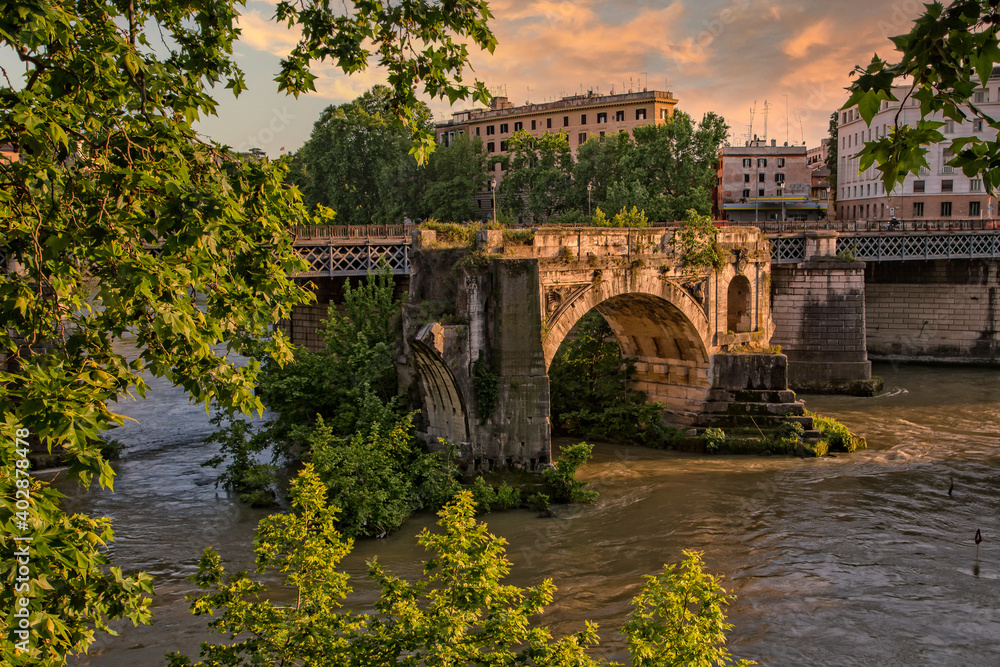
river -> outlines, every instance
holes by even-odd
[[[708,457],[601,444],[581,474],[601,495],[594,505],[557,508],[558,518],[542,519],[526,511],[488,515],[490,530],[511,542],[507,551],[515,567],[510,582],[529,586],[548,576],[559,586],[555,602],[543,618],[558,634],[579,630],[586,618],[600,623],[603,642],[594,655],[627,661],[624,642],[617,633],[644,575],[680,559],[683,548],[703,550],[709,570],[720,574],[739,598],[730,609],[732,653],[768,665],[1000,665],[1000,373],[989,369],[878,365],[888,391],[875,398],[805,396],[809,408],[835,417],[869,440],[869,451],[820,459],[772,457]],[[193,656],[206,636],[204,620],[188,615],[184,596],[196,590],[188,580],[205,545],[215,545],[231,570],[250,568],[253,529],[265,512],[242,507],[213,485],[217,472],[198,465],[215,452],[199,440],[211,430],[204,408],[190,406],[179,391],[154,381],[150,398],[123,406],[139,423],[129,423],[118,438],[127,444],[113,492],[84,491],[62,484],[70,509],[113,518],[115,526],[114,562],[129,571],[145,570],[155,577],[154,624],[138,628],[120,624],[122,637],[101,637],[88,655],[78,656],[70,664],[115,666],[160,665],[165,652],[178,649]],[[359,542],[343,567],[351,574],[358,606],[370,605],[375,596],[363,562],[374,555],[403,577],[417,577],[422,554],[413,536],[434,519],[418,515],[388,539]],[[977,553],[973,537],[979,528],[984,540]]]

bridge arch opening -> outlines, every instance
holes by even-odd
[[[727,292],[727,330],[736,333],[750,332],[753,328],[752,305],[753,290],[748,278],[742,275],[736,275],[730,283]]]
[[[635,369],[631,376],[631,387],[664,406],[667,421],[678,424],[691,424],[704,412],[711,385],[709,369],[710,357],[706,343],[707,321],[702,310],[671,289],[665,294],[627,291],[611,295],[596,293],[587,298],[577,299],[577,304],[565,304],[555,316],[545,345],[547,361],[555,357],[555,350],[549,358],[548,350],[554,345],[557,349],[572,333],[573,328],[587,312],[596,311],[605,319],[620,349],[621,356],[633,360]],[[688,312],[701,315],[700,321],[694,322]]]
[[[411,344],[416,371],[416,383],[421,411],[418,420],[418,430],[426,434],[433,445],[440,437],[451,443],[461,444],[469,441],[469,428],[466,408],[454,376],[443,360],[434,348],[419,340],[413,340]]]

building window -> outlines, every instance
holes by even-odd
[[[531,123],[531,129],[534,130],[536,129],[536,120],[532,120]]]
[[[749,199],[750,195],[750,190],[748,189],[744,189],[743,192],[743,198],[745,199]]]
[[[552,127],[552,118],[547,118],[546,121],[546,127],[549,129],[553,128]]]
[[[743,166],[744,168],[748,168],[752,166],[752,159],[750,158],[744,158],[743,161]]]
[[[749,183],[750,181],[750,175],[749,173],[745,173],[744,176],[744,183]]]
[[[765,192],[764,189],[758,189],[758,197],[763,197],[765,196]]]
[[[784,173],[778,172],[780,173],[775,173],[775,182],[778,183],[782,183],[785,181],[785,177]]]
[[[765,176],[767,176],[763,173],[759,173],[758,176],[758,182],[763,183],[765,182]]]
[[[969,213],[970,217],[975,216],[981,216],[981,209],[980,202],[976,201],[970,201],[969,204]]]
[[[983,132],[983,122],[980,118],[976,120],[973,120],[973,132]]]
[[[969,188],[971,192],[978,192],[982,191],[982,180],[978,179],[971,179],[970,182],[970,188]]]
[[[599,133],[600,138],[604,138],[605,136],[605,131],[601,130]]]
[[[500,132],[501,134],[508,133],[509,131],[509,125],[506,123],[501,123],[500,126]]]
[[[587,134],[586,132],[582,132],[578,134],[578,144],[582,144],[586,142],[587,138]]]
[[[491,125],[487,125],[489,126],[486,126],[486,134],[489,135],[493,135],[495,132],[495,126]]]
[[[617,122],[623,122],[625,119],[625,111],[623,110],[618,110],[615,117]]]
[[[487,143],[487,148],[488,152],[495,152],[495,143],[491,141]]]
[[[564,116],[563,119],[563,127],[568,127],[569,123],[569,116]]]
[[[950,217],[952,214],[952,202],[941,202],[941,217]]]
[[[606,112],[602,112],[597,114],[597,122],[598,124],[607,123],[607,114]]]
[[[757,161],[757,166],[760,167],[767,167],[767,159],[765,158],[758,158]]]
[[[523,122],[515,122],[514,125],[514,130],[515,132],[519,131],[523,129]]]
[[[913,183],[913,193],[925,193],[925,181],[921,180],[915,180]]]
[[[478,125],[476,128],[476,135],[479,136],[480,136],[480,128]]]
[[[978,91],[974,93],[974,103],[982,103],[986,101],[986,91]]]
[[[867,186],[867,193],[869,197],[871,194],[871,185],[870,182]]]
[[[581,114],[581,122],[580,120],[581,125],[587,125],[587,115],[585,114]]]
[[[953,180],[941,180],[941,192],[953,192],[954,190],[953,184]]]
[[[782,169],[785,165],[785,158],[777,158],[777,167]]]
[[[670,115],[670,109],[666,108],[662,109],[661,108],[661,113],[660,115],[661,119],[665,120],[669,119]]]
[[[646,118],[646,109],[644,108],[639,108],[641,109],[636,109],[636,120],[645,120]]]

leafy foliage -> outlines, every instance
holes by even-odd
[[[337,211],[337,224],[398,224],[404,214],[414,214],[411,203],[419,200],[420,171],[417,164],[408,154],[413,142],[410,130],[397,123],[393,108],[392,90],[385,86],[377,85],[355,100],[338,106],[327,106],[316,122],[310,137],[294,157],[290,180],[301,188],[305,203],[310,207],[324,206]],[[431,126],[431,113],[424,103],[418,103],[412,112],[413,126],[420,131],[427,131]]]
[[[648,401],[644,394],[633,389],[631,385],[632,364],[621,357],[621,350],[604,318],[595,311],[584,316],[577,325],[573,336],[564,341],[550,367],[550,403],[553,422],[560,431],[572,435],[611,441],[637,443],[661,448],[674,444],[678,433],[660,424],[662,406]]]
[[[540,137],[534,137],[525,130],[519,130],[506,141],[509,153],[504,178],[497,190],[504,207],[520,217],[529,216],[545,219],[566,208],[570,194],[573,160],[567,136],[563,131],[556,134],[546,133]]]
[[[455,221],[467,221],[478,217],[478,210],[474,197],[486,184],[488,154],[481,138],[462,135],[448,146],[439,146],[431,156],[423,177],[422,210],[419,217],[429,217]]]
[[[351,592],[348,575],[336,569],[353,545],[335,529],[337,510],[327,504],[325,487],[311,465],[306,465],[291,487],[292,513],[270,515],[260,522],[254,545],[257,574],[273,569],[281,574],[283,584],[294,589],[296,594],[291,601],[283,604],[259,599],[268,587],[243,572],[228,576],[217,553],[210,547],[204,551],[195,580],[198,587],[209,592],[192,600],[192,614],[216,616],[207,626],[214,632],[227,635],[231,643],[201,644],[199,666],[259,664],[324,664],[329,656],[346,653],[349,643],[343,635],[357,628],[361,621],[340,610],[342,600]],[[168,655],[168,664],[177,667],[193,665],[188,657],[175,653]]]
[[[686,273],[698,273],[705,269],[720,270],[725,263],[717,242],[718,231],[713,224],[710,216],[700,214],[693,209],[689,209],[685,219],[671,241],[676,246],[679,253],[682,266]]]
[[[422,530],[417,541],[429,552],[420,579],[412,582],[398,578],[373,558],[368,567],[381,592],[372,613],[356,615],[342,610],[342,600],[351,592],[347,575],[336,569],[353,545],[333,528],[337,511],[328,505],[321,480],[308,464],[293,484],[293,513],[264,518],[255,541],[256,572],[277,571],[294,594],[284,604],[261,599],[266,586],[243,573],[227,576],[217,553],[207,549],[195,579],[206,594],[192,599],[192,613],[215,616],[208,627],[229,637],[223,644],[202,644],[199,663],[178,654],[169,655],[170,667],[233,667],[251,664],[328,664],[363,667],[374,665],[534,665],[538,667],[597,667],[609,664],[589,658],[585,649],[598,643],[596,626],[588,622],[580,632],[558,638],[535,618],[551,604],[555,588],[550,579],[528,589],[502,583],[512,567],[504,552],[505,541],[490,534],[485,524],[475,520],[476,505],[471,491],[463,491],[439,512],[439,531]],[[668,565],[660,575],[647,577],[626,627],[633,665],[730,664],[728,651],[724,648],[726,625],[723,607],[733,601],[714,577],[702,571],[700,556],[688,552],[680,570]]]
[[[402,0],[393,4],[356,0],[342,4],[311,0],[300,2],[281,0],[276,7],[276,20],[303,27],[301,40],[282,63],[282,70],[277,79],[280,89],[295,94],[315,90],[315,75],[309,70],[315,61],[334,60],[339,68],[349,74],[367,69],[370,58],[377,54],[377,64],[387,70],[389,83],[388,106],[413,136],[412,154],[422,163],[434,150],[434,133],[422,123],[416,92],[418,84],[430,98],[447,98],[450,103],[470,98],[484,104],[488,103],[489,95],[481,81],[469,86],[463,82],[462,72],[468,65],[468,46],[473,45],[492,53],[497,43],[488,25],[491,14],[485,0],[453,0],[444,4],[430,0]]]
[[[706,452],[711,453],[717,453],[726,447],[727,437],[723,429],[713,427],[705,430],[702,435],[702,439],[705,445]]]
[[[829,171],[828,183],[829,182],[830,211],[836,211],[836,203],[839,191],[838,187],[839,143],[839,125],[838,120],[839,112],[834,111],[831,115],[828,128],[829,136],[829,144],[827,150],[827,154],[824,165]]]
[[[481,351],[473,367],[473,384],[476,397],[479,416],[484,421],[491,417],[497,405],[499,380],[497,374],[485,361]]]
[[[898,112],[894,123],[887,135],[868,141],[860,153],[860,171],[877,164],[887,191],[902,183],[908,173],[918,174],[921,167],[927,167],[925,146],[945,141],[940,129],[945,123],[927,117],[941,117],[960,123],[968,119],[982,119],[986,125],[996,128],[998,122],[972,102],[974,93],[990,79],[995,63],[1000,62],[1000,50],[996,4],[991,0],[955,0],[946,7],[940,2],[926,4],[924,13],[916,19],[910,32],[891,38],[900,59],[893,64],[875,55],[868,67],[855,67],[856,80],[850,88],[851,94],[843,109],[856,105],[862,117],[869,125],[884,101],[899,102],[901,106],[911,99],[919,103],[922,119],[914,126],[900,125]],[[981,175],[989,190],[994,193],[1000,185],[1000,141],[973,136],[954,138],[949,148],[955,156],[948,164],[961,168],[967,176]],[[896,84],[902,92],[901,99],[897,94]]]
[[[814,427],[819,431],[830,450],[853,453],[854,451],[866,449],[867,445],[866,439],[855,435],[844,425],[833,418],[823,417],[813,414]]]
[[[552,501],[558,503],[590,503],[598,496],[597,492],[586,489],[588,483],[576,479],[576,474],[579,468],[590,459],[593,446],[585,442],[581,442],[562,449],[553,467],[543,470],[543,478]]]
[[[640,210],[634,205],[629,212],[624,205],[619,212],[609,220],[599,206],[592,220],[592,225],[598,227],[648,227],[649,225],[645,212]]]
[[[268,506],[274,502],[275,496],[272,487],[276,482],[277,468],[273,465],[259,462],[258,458],[270,445],[266,432],[254,432],[251,423],[220,411],[210,422],[220,428],[205,440],[206,443],[219,443],[219,453],[201,465],[217,467],[229,459],[228,465],[216,482],[217,487],[221,485],[237,493],[240,501],[256,507]]]
[[[743,660],[733,663],[730,652],[725,647],[726,633],[733,626],[725,622],[724,607],[732,603],[734,596],[725,592],[716,577],[704,572],[700,552],[684,551],[684,559],[679,566],[667,565],[659,575],[646,575],[642,590],[632,601],[633,610],[623,629],[627,636],[633,667],[709,667],[735,664],[741,667],[757,663]]]
[[[286,276],[304,265],[292,249],[288,226],[311,221],[296,192],[285,187],[286,165],[237,154],[201,139],[192,125],[218,108],[211,91],[218,84],[239,95],[246,83],[232,56],[241,1],[183,0],[167,3],[136,0],[125,3],[23,3],[0,12],[0,45],[25,65],[21,78],[0,85],[0,143],[18,146],[20,161],[0,160],[0,247],[13,270],[0,272],[0,402],[4,411],[0,440],[12,444],[22,428],[49,450],[63,448],[72,478],[110,488],[114,474],[101,450],[100,432],[125,421],[107,407],[119,398],[146,392],[145,374],[166,378],[200,402],[244,412],[263,409],[254,391],[261,358],[279,365],[292,359],[287,339],[269,329],[310,296]],[[332,56],[347,73],[364,68],[371,48],[390,71],[392,112],[417,131],[416,157],[426,156],[433,145],[427,132],[416,127],[414,85],[435,97],[488,99],[484,87],[460,82],[470,43],[491,50],[495,45],[485,1],[458,0],[445,6],[429,0],[406,0],[391,7],[359,0],[339,13],[326,2],[279,3],[278,18],[302,29],[302,42],[284,62],[279,87],[296,94],[313,88],[312,62]],[[37,546],[48,551],[34,560],[29,583],[36,640],[28,653],[16,653],[8,635],[0,647],[3,664],[60,665],[69,653],[82,651],[117,618],[147,621],[148,579],[107,568],[99,549],[112,538],[108,523],[65,514],[44,484],[33,494],[32,523]],[[15,490],[8,475],[0,490],[5,500],[0,520],[8,523]],[[15,609],[13,587],[5,585],[0,600],[3,609]],[[118,343],[128,337],[140,354],[126,359]],[[2,468],[13,471],[13,450],[4,445]],[[242,367],[231,359],[239,354],[252,360]]]

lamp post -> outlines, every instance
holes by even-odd
[[[495,176],[492,176],[490,180],[490,185],[492,193],[493,207],[493,222],[496,222],[496,188],[497,182]]]
[[[593,185],[592,187],[592,182],[589,182],[587,186],[588,196],[588,217],[592,217],[591,208],[591,196]]]

